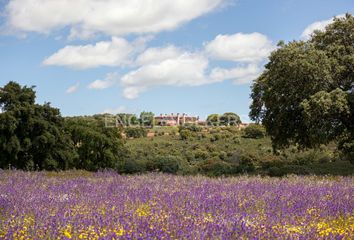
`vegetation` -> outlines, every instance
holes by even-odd
[[[3,111],[0,115],[0,130],[1,134],[0,143],[0,168],[13,168],[29,170],[50,170],[83,169],[91,171],[96,171],[100,169],[114,169],[121,173],[139,173],[151,171],[158,171],[176,174],[205,174],[211,176],[242,174],[268,174],[274,176],[282,176],[290,173],[301,174],[339,174],[346,175],[354,173],[354,165],[336,153],[334,145],[330,144],[319,149],[305,151],[295,147],[282,150],[276,155],[272,154],[271,139],[265,135],[264,128],[258,124],[253,124],[240,131],[237,125],[202,127],[194,125],[187,125],[178,127],[118,127],[122,125],[107,125],[107,119],[117,116],[104,114],[100,115],[77,117],[61,117],[59,110],[51,107],[50,104],[39,105],[35,103],[35,93],[33,87],[22,87],[16,83],[10,82],[1,89],[1,106]],[[150,138],[146,137],[148,131],[153,131],[156,137]],[[122,130],[127,135],[127,140],[122,139]]]
[[[35,104],[35,93],[33,87],[22,87],[15,82],[10,82],[0,90],[0,105],[3,112],[0,115],[0,168],[7,168],[11,166],[21,169],[26,169],[30,170],[37,169],[67,169],[71,167],[74,160],[77,156],[74,150],[72,142],[68,134],[64,132],[64,122],[58,109],[52,108],[49,103],[43,105]]]
[[[207,117],[207,122],[209,126],[237,126],[242,123],[240,118],[236,113],[228,112],[222,115],[216,114],[212,114]]]
[[[263,124],[271,138],[274,149],[284,148],[296,144],[304,148],[317,148],[324,144],[335,141],[339,150],[349,159],[353,159],[354,141],[354,124],[353,120],[354,108],[354,95],[353,91],[354,81],[354,17],[348,13],[344,18],[336,18],[333,23],[327,26],[325,31],[318,31],[314,33],[309,41],[294,41],[287,44],[280,42],[277,50],[273,52],[264,72],[254,83],[252,89],[252,102],[250,115],[252,119]]]
[[[354,165],[345,159],[338,153],[334,144],[330,144],[316,149],[312,149],[304,150],[295,146],[279,151],[277,155],[273,155],[272,148],[271,139],[266,136],[262,138],[252,138],[246,137],[246,130],[240,130],[236,127],[231,126],[229,127],[211,127],[201,128],[197,131],[188,130],[188,127],[182,127],[178,135],[156,135],[152,138],[137,138],[127,140],[126,145],[128,149],[127,165],[127,169],[122,168],[120,172],[129,173],[131,164],[137,166],[139,172],[145,172],[158,170],[162,171],[161,167],[153,167],[160,158],[171,159],[177,159],[179,163],[177,174],[204,174],[210,176],[231,175],[247,173],[247,174],[281,176],[289,174],[297,174],[304,175],[313,174],[324,175],[328,174],[335,175],[350,175],[354,173]],[[172,132],[176,129],[173,127],[160,127],[152,129],[153,131],[166,132]]]
[[[99,121],[93,121],[87,118],[76,117],[72,118],[66,118],[64,130],[70,135],[75,151],[79,157],[73,162],[73,166],[77,169],[83,169],[93,171],[106,168],[117,169],[120,165],[126,153],[123,142],[120,138],[120,131],[116,128],[108,128],[104,127],[103,123]]]
[[[114,169],[121,173],[139,173],[151,171],[158,171],[175,174],[205,174],[211,176],[242,174],[256,174],[278,176],[289,174],[319,174],[350,175],[354,173],[354,96],[353,92],[354,80],[354,17],[348,13],[344,18],[338,18],[322,32],[315,32],[309,41],[294,41],[287,44],[280,42],[277,49],[272,54],[264,72],[252,85],[252,102],[250,116],[257,124],[251,124],[243,130],[238,129],[241,122],[240,118],[236,113],[212,114],[207,118],[208,126],[185,125],[178,127],[154,127],[154,114],[150,112],[142,112],[139,118],[133,114],[100,114],[92,116],[72,117],[62,118],[59,110],[46,103],[42,105],[36,104],[34,87],[21,86],[14,82],[10,82],[0,89],[0,168],[14,168],[28,170],[53,170],[82,169],[93,171],[101,169]]]
[[[258,124],[251,124],[245,128],[245,137],[252,138],[261,138],[265,137],[266,134],[266,130],[265,129],[262,125]]]
[[[201,176],[186,177],[163,174],[149,174],[130,176],[123,176],[111,171],[92,173],[82,171],[42,172],[0,171],[0,197],[2,210],[0,220],[0,239],[153,239],[353,239],[354,206],[353,201],[354,190],[353,177],[320,177],[310,176],[306,177],[290,176],[283,179],[254,176],[242,176],[214,179]]]
[[[130,138],[135,138],[146,137],[147,135],[147,129],[146,129],[142,127],[128,127],[124,129],[124,131],[127,137]]]
[[[13,167],[18,169],[37,170],[64,170],[74,168],[90,170],[97,170],[103,168],[117,168],[124,157],[124,147],[118,128],[106,128],[103,121],[103,116],[68,118],[66,119],[62,118],[58,109],[51,107],[49,103],[41,105],[35,103],[35,92],[33,87],[22,87],[18,84],[14,82],[10,82],[0,90],[0,104],[2,111],[0,115],[0,168],[6,168]]]
[[[143,111],[140,115],[140,122],[141,126],[150,126],[148,127],[154,126],[154,113],[150,112],[147,112]]]

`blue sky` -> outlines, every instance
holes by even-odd
[[[129,1],[121,0],[63,0],[59,1],[47,0],[0,0],[0,61],[1,67],[0,86],[11,80],[27,85],[36,85],[38,103],[51,102],[53,106],[60,108],[63,115],[87,115],[105,112],[117,113],[122,112],[138,113],[145,110],[152,111],[156,114],[165,113],[187,113],[204,117],[212,113],[237,112],[244,121],[248,121],[250,84],[261,72],[269,54],[275,47],[279,40],[287,41],[305,39],[315,29],[322,29],[331,21],[331,17],[354,11],[354,1],[350,0],[157,0],[146,1],[134,0]]]

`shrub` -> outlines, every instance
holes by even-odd
[[[262,125],[258,124],[251,124],[245,128],[244,131],[244,137],[251,138],[261,138],[265,137],[266,131],[264,127]]]
[[[339,147],[341,151],[341,155],[343,160],[347,160],[354,164],[354,140],[346,142],[343,143],[340,143],[340,147]]]
[[[143,128],[129,127],[125,129],[125,134],[126,132],[127,137],[131,138],[135,138],[146,137],[147,135],[147,129]]]
[[[184,129],[185,130],[181,130],[180,133],[180,138],[183,140],[187,140],[191,138],[192,136],[192,132],[190,130]]]
[[[238,153],[240,152],[235,152],[232,157],[228,160],[232,165],[232,173],[249,173],[255,171],[255,162],[257,162],[257,159],[253,156],[248,154]]]
[[[145,171],[145,167],[144,163],[141,163],[137,161],[129,159],[130,160],[126,160],[121,167],[120,171],[123,173],[131,174],[144,172]]]
[[[226,175],[230,173],[231,168],[230,164],[215,158],[204,161],[200,165],[200,170],[204,173],[210,176],[217,176]]]
[[[201,150],[196,150],[194,153],[194,157],[197,159],[207,159],[208,157],[208,152]]]
[[[286,175],[288,173],[285,170],[279,167],[273,166],[274,167],[270,167],[268,170],[268,175],[272,177],[281,177]]]
[[[202,127],[195,125],[189,125],[185,124],[187,125],[179,126],[179,132],[180,132],[184,130],[188,130],[192,132],[201,132],[202,128]]]
[[[182,159],[178,157],[170,155],[166,155],[168,156],[159,156],[153,160],[153,166],[155,170],[158,170],[165,173],[170,173],[175,174],[180,169],[180,165],[179,165],[182,161]]]
[[[213,135],[210,139],[211,142],[213,142],[217,141],[221,139],[221,135],[219,134],[213,134]]]
[[[226,160],[227,158],[227,153],[225,151],[221,151],[219,154],[219,158],[222,160]]]

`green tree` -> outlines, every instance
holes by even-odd
[[[131,114],[121,113],[122,114],[117,114],[116,117],[119,123],[123,125],[124,126],[135,126],[139,124],[139,120],[135,114]]]
[[[304,147],[315,147],[319,145],[339,138],[348,140],[344,142],[351,142],[353,138],[353,108],[351,100],[353,95],[354,77],[354,17],[348,13],[344,18],[336,18],[333,23],[326,27],[325,31],[316,31],[309,41],[291,42],[287,44],[282,43],[278,44],[278,49],[272,53],[263,73],[253,84],[251,96],[253,100],[249,117],[257,122],[262,122],[271,138],[274,148],[286,147],[294,143]]]
[[[89,118],[81,117],[75,117],[65,119],[65,129],[70,135],[75,147],[75,149],[79,156],[74,166],[79,169],[83,169],[91,171],[108,168],[113,169],[118,169],[122,164],[127,153],[121,135],[119,128],[108,128],[104,127],[104,123],[101,121],[95,121]]]
[[[124,129],[127,137],[129,138],[133,137],[131,138],[137,138],[146,137],[148,132],[147,129],[140,127],[128,127]]]
[[[265,137],[266,131],[264,127],[262,125],[258,124],[251,124],[245,128],[244,133],[245,133],[244,137],[249,138],[261,138]]]
[[[220,124],[220,116],[217,114],[212,114],[208,116],[207,119],[207,124],[213,126],[219,126]]]
[[[151,127],[154,126],[154,113],[150,112],[146,112],[144,111],[142,112],[141,112],[140,116],[140,120],[141,126],[147,126]]]
[[[220,122],[222,125],[229,126],[237,126],[242,123],[240,118],[236,113],[228,112],[226,113],[224,113],[220,118]]]
[[[63,120],[58,109],[51,107],[49,103],[43,105],[35,104],[35,94],[34,87],[22,87],[18,84],[14,82],[10,82],[0,89],[0,104],[2,111],[0,114],[0,167],[5,168],[10,165],[19,169],[46,169],[50,170],[57,169],[67,169],[72,165],[72,161],[75,157],[75,153],[70,139],[63,129]]]

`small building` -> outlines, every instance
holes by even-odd
[[[164,114],[166,115],[160,114],[160,115],[155,117],[155,124],[159,126],[178,126],[188,124],[198,124],[199,120],[199,117],[193,116],[189,116],[186,114],[185,113],[181,114],[178,113],[176,114],[171,113],[170,115]]]

